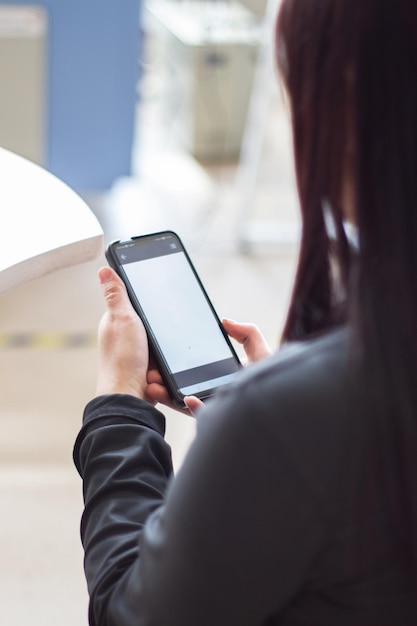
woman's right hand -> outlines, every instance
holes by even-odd
[[[251,323],[241,323],[228,319],[223,319],[222,324],[228,335],[242,345],[245,352],[246,358],[244,364],[250,364],[269,356],[272,352],[265,338],[257,326]],[[155,368],[151,368],[148,374],[148,381],[147,394],[154,402],[158,402],[174,408],[164,385],[161,377],[159,373]],[[203,402],[194,396],[187,396],[184,401],[189,413],[194,414],[203,406]]]
[[[246,364],[257,362],[271,355],[272,351],[263,335],[257,326],[251,323],[241,323],[228,319],[223,319],[222,324],[228,335],[243,346],[246,356]],[[203,405],[203,402],[194,396],[185,398],[185,403],[191,414],[195,414]]]
[[[266,357],[271,355],[272,351],[263,335],[257,326],[251,323],[241,323],[228,319],[223,319],[222,324],[228,335],[242,345],[246,355],[246,362],[247,364],[259,361]]]

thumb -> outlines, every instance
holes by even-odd
[[[98,274],[100,283],[102,287],[107,307],[108,312],[113,315],[120,314],[131,310],[131,307],[124,283],[112,268],[106,266],[101,268],[100,267]]]
[[[227,319],[223,319],[222,322],[224,328],[230,337],[234,339],[243,346],[244,349],[249,362],[255,362],[260,360],[271,354],[271,350],[263,335],[255,324],[247,323],[241,323]]]

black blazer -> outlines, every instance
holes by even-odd
[[[282,348],[276,355],[246,369],[235,382],[216,396],[198,416],[197,436],[177,476],[173,480],[170,448],[164,440],[164,416],[147,403],[129,396],[103,396],[95,399],[85,408],[84,425],[75,443],[74,460],[84,483],[85,510],[81,528],[90,601],[90,624],[100,626],[259,626],[263,625],[308,626],[402,626],[417,624],[416,596],[403,566],[388,522],[374,454],[375,424],[371,417],[373,403],[372,390],[349,369],[348,332],[345,328],[316,339]]]

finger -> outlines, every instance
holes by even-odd
[[[271,354],[271,350],[264,337],[256,325],[249,323],[241,323],[228,319],[223,319],[222,322],[224,328],[230,337],[242,344],[249,362],[254,362],[262,359]]]
[[[199,410],[203,407],[204,407],[204,403],[201,400],[194,396],[188,396],[184,398],[184,402],[190,413],[195,416]]]
[[[114,271],[108,267],[99,269],[99,278],[104,294],[107,309],[100,322],[98,332],[98,367],[97,394],[116,393],[127,393],[143,398],[145,393],[148,364],[148,346],[145,331],[131,305],[123,283]]]
[[[150,367],[148,371],[147,378],[148,384],[152,384],[154,383],[162,385],[163,381],[160,372],[154,367],[150,365]]]
[[[173,402],[165,386],[157,383],[152,383],[147,385],[146,393],[147,399],[154,404],[160,404],[164,405],[181,413],[188,415],[194,415],[187,407],[182,408],[175,404]]]
[[[112,268],[106,266],[99,269],[98,276],[103,290],[108,312],[112,315],[128,311],[131,312],[131,305],[124,284],[120,278]]]
[[[156,403],[160,403],[166,405],[171,405],[171,400],[167,390],[165,386],[156,382],[151,382],[153,383],[148,383],[146,390],[147,395],[152,401]]]

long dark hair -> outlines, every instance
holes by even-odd
[[[380,409],[378,416],[383,442],[391,447],[393,460],[385,462],[386,476],[394,472],[390,495],[391,509],[413,568],[417,573],[417,78],[417,12],[414,0],[283,0],[277,23],[277,61],[288,91],[292,120],[295,163],[303,226],[297,274],[283,337],[284,341],[308,337],[345,319],[350,326],[360,362],[370,381],[380,391]],[[343,225],[343,208],[347,180],[349,183],[358,233],[358,251],[351,251]],[[333,244],[325,224],[326,211],[332,217],[336,239]],[[346,308],[341,312],[335,305],[340,289],[346,294]],[[339,285],[334,282],[331,264],[336,260]]]

